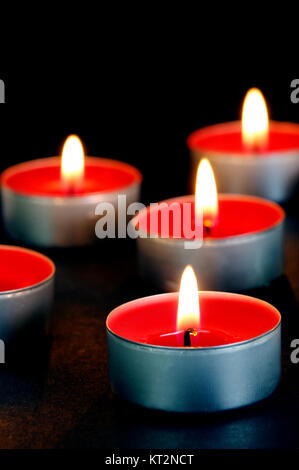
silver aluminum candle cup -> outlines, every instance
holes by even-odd
[[[282,202],[291,198],[298,188],[299,178],[299,145],[293,149],[277,151],[243,154],[224,152],[209,150],[205,147],[201,149],[200,142],[196,147],[191,143],[195,135],[199,138],[206,134],[212,137],[221,134],[234,132],[240,128],[240,122],[230,122],[211,126],[203,128],[190,135],[188,141],[188,145],[190,149],[192,161],[192,186],[194,180],[198,164],[203,157],[208,158],[213,168],[219,193],[230,193],[249,194],[258,196],[278,202]],[[271,122],[270,128],[278,128],[282,131],[289,132],[299,135],[299,126],[291,123]]]
[[[110,382],[114,392],[123,399],[148,408],[172,412],[217,412],[247,406],[268,397],[275,389],[279,382],[281,371],[281,339],[280,314],[276,309],[265,302],[242,295],[216,292],[200,292],[200,298],[212,297],[216,300],[226,295],[229,302],[240,302],[239,316],[243,315],[242,302],[251,298],[263,316],[263,308],[272,310],[273,320],[262,334],[245,341],[210,347],[192,347],[188,348],[176,347],[155,346],[130,339],[121,333],[117,325],[117,317],[121,311],[124,316],[131,308],[136,310],[135,317],[129,316],[127,322],[134,320],[139,323],[143,322],[145,336],[147,331],[147,325],[150,321],[150,315],[158,313],[153,309],[141,310],[144,302],[159,302],[164,299],[179,298],[177,293],[159,295],[133,301],[123,305],[112,311],[107,319],[108,361]],[[255,315],[253,319],[245,318],[248,323],[259,321]]]
[[[54,291],[54,287],[55,265],[50,259],[43,255],[34,251],[19,247],[4,245],[0,245],[0,251],[1,269],[5,269],[5,264],[9,263],[12,267],[6,269],[10,271],[11,281],[8,280],[8,275],[4,275],[4,285],[0,279],[0,338],[5,344],[12,342],[17,338],[24,335],[39,334],[47,334],[49,327],[50,314],[53,301]],[[29,280],[17,282],[20,275],[26,277],[28,276]]]
[[[56,166],[60,158],[52,157],[19,164],[5,170],[2,175],[2,206],[4,227],[9,236],[16,240],[21,241],[29,245],[48,247],[60,247],[86,245],[96,242],[95,226],[99,217],[95,213],[96,206],[102,202],[110,203],[114,206],[117,220],[118,196],[125,195],[127,206],[139,200],[140,188],[142,177],[139,171],[130,165],[113,160],[90,157],[86,157],[86,161],[98,161],[109,166],[116,164],[125,171],[132,174],[132,183],[126,187],[115,190],[75,196],[36,196],[15,191],[9,184],[10,176],[17,172],[47,164]]]
[[[276,203],[249,196],[220,194],[218,198],[222,200],[237,198],[255,201],[263,201],[279,213],[279,220],[269,229],[251,233],[223,238],[205,238],[200,248],[190,249],[185,248],[185,240],[177,238],[150,238],[149,234],[143,233],[144,237],[139,236],[137,242],[140,271],[143,277],[165,291],[178,291],[180,275],[189,263],[194,269],[199,282],[200,289],[238,292],[268,285],[274,279],[278,277],[283,273],[284,265],[284,211]],[[194,196],[184,196],[186,197],[172,199],[165,202],[180,200],[190,201]],[[134,223],[145,212],[141,211],[133,220]]]

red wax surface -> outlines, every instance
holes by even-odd
[[[237,121],[209,126],[198,130],[189,135],[187,142],[188,147],[192,150],[199,150],[203,152],[213,152],[221,154],[244,155],[252,155],[253,152],[244,147],[242,140],[241,121]],[[269,134],[267,146],[260,151],[257,155],[266,156],[281,152],[287,152],[299,150],[299,125],[290,123],[270,121],[269,126]]]
[[[0,245],[0,295],[4,292],[17,290],[32,287],[45,281],[51,277],[55,271],[55,267],[51,260],[37,252],[23,248],[4,245]]]
[[[210,292],[205,291],[199,292],[200,312],[200,327],[196,347],[218,346],[246,341],[262,335],[274,329],[280,323],[280,314],[274,307],[264,301],[243,295],[218,292]],[[171,293],[142,298],[122,305],[111,312],[107,319],[107,328],[117,335],[127,340],[139,343],[175,347],[181,347],[176,338],[177,323],[178,293]],[[165,338],[161,339],[160,344],[158,338],[169,333],[170,344],[165,344]]]
[[[66,196],[64,187],[61,180],[60,169],[61,157],[52,157],[32,161],[19,164],[9,168],[3,172],[1,180],[2,185],[9,188],[15,192],[31,196],[46,196],[51,197]],[[141,173],[134,167],[125,163],[114,160],[91,157],[85,157],[85,170],[82,188],[79,193],[72,196],[77,197],[100,193],[117,191],[137,183],[140,183],[142,179]]]
[[[215,330],[210,330],[198,329],[196,331],[196,335],[191,334],[190,337],[191,347],[208,347],[229,344],[236,342],[236,336],[233,336],[224,331]],[[152,345],[174,347],[172,346],[181,347],[186,347],[184,344],[184,329],[179,331],[171,332],[172,333],[149,335],[146,339],[145,343]]]
[[[242,195],[238,195],[218,194],[219,212],[216,226],[211,229],[209,235],[204,229],[203,234],[204,238],[219,239],[229,237],[252,234],[267,230],[282,222],[285,216],[283,209],[277,204],[270,201],[252,196]],[[194,230],[195,222],[195,211],[194,196],[183,196],[165,201],[166,207],[153,207],[149,206],[143,210],[135,217],[134,221],[139,223],[139,230],[148,234],[151,233],[166,238],[167,232],[165,229],[165,220],[169,222],[169,238],[187,238],[183,231],[183,211],[187,210],[183,203],[190,203],[190,212],[186,212],[186,219],[190,213],[191,220],[190,224],[191,230]],[[181,209],[181,218],[173,215],[177,212],[168,209],[173,203],[177,203]],[[157,212],[157,223],[151,223],[151,217],[154,222],[153,212]],[[164,225],[162,225],[162,217],[164,220]]]

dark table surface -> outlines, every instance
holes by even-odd
[[[257,290],[249,294],[271,301],[282,312],[283,340],[283,371],[281,383],[276,392],[268,399],[256,405],[236,411],[210,415],[180,415],[151,411],[123,402],[113,395],[110,389],[107,370],[105,319],[110,310],[123,302],[142,296],[158,293],[153,287],[144,284],[138,273],[135,242],[130,240],[104,240],[95,247],[72,249],[40,250],[52,258],[57,267],[55,304],[50,338],[44,339],[27,357],[20,349],[15,366],[7,366],[0,371],[0,448],[99,448],[103,449],[146,448],[174,449],[277,448],[297,448],[299,444],[299,364],[291,364],[291,340],[299,337],[299,320],[297,303],[299,298],[299,219],[296,210],[296,200],[285,207],[287,212],[286,235],[286,264],[285,275],[274,281],[270,287]],[[11,243],[2,233],[1,242]]]

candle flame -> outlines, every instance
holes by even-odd
[[[244,146],[250,149],[260,149],[266,146],[268,141],[269,121],[267,108],[265,100],[260,90],[256,88],[251,88],[247,93],[245,97],[242,112],[242,138]]]
[[[190,328],[199,329],[200,318],[199,301],[197,280],[193,269],[189,264],[185,269],[182,275],[181,280],[180,286],[178,306],[177,321],[177,329],[180,330]]]
[[[218,215],[218,202],[217,189],[213,170],[207,158],[203,158],[198,166],[196,179],[195,202],[195,208],[196,220],[201,224],[203,220],[203,225],[208,228],[212,228],[216,224]]]
[[[84,152],[82,144],[80,139],[75,135],[70,135],[66,140],[64,144],[62,152],[61,169],[61,176],[63,184],[68,191],[78,190],[82,184],[84,173]]]

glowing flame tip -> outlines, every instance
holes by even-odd
[[[66,140],[64,144],[62,152],[61,167],[61,174],[63,182],[66,186],[71,187],[80,185],[82,179],[84,174],[84,152],[83,147],[81,141],[78,136],[74,135],[70,135]]]
[[[199,222],[203,220],[203,225],[209,228],[213,227],[216,223],[218,215],[218,200],[217,189],[214,175],[213,170],[209,161],[207,158],[203,158],[198,166],[196,179],[195,202],[195,208],[196,216]]]
[[[242,112],[242,138],[244,146],[248,148],[261,148],[266,146],[268,140],[269,118],[266,103],[262,92],[256,88],[251,88],[247,93],[245,97]]]
[[[199,305],[198,286],[196,276],[192,267],[189,264],[185,269],[182,275],[181,279],[178,305],[177,326],[178,330],[190,328],[198,329],[199,327],[200,314],[199,309]]]

